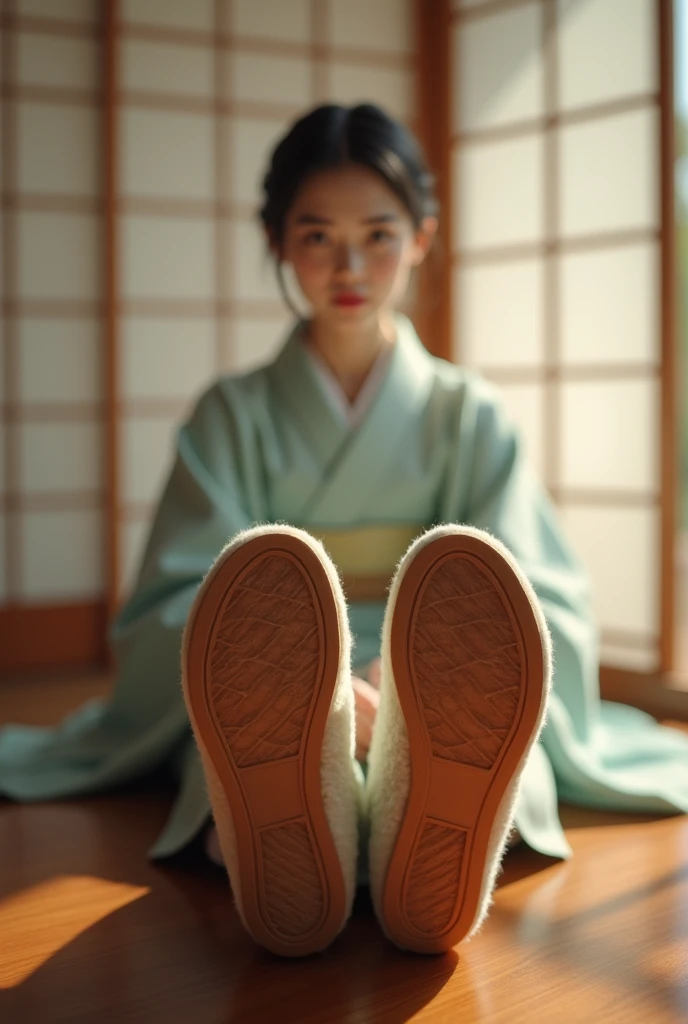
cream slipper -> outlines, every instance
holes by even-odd
[[[475,932],[485,918],[511,826],[520,777],[527,757],[542,727],[551,677],[551,640],[535,593],[506,547],[484,532],[466,527],[440,526],[419,537],[402,559],[392,584],[383,629],[381,698],[368,761],[367,795],[370,824],[369,866],[371,894],[378,917],[387,935],[401,948],[428,953],[444,951]]]
[[[354,767],[354,710],[350,668],[350,637],[344,600],[335,568],[319,542],[300,530],[283,526],[254,528],[239,535],[223,551],[203,583],[189,616],[183,640],[183,692],[204,767],[220,844],[240,916],[254,940],[279,955],[298,956],[321,950],[335,938],[348,918],[355,893],[359,789]]]

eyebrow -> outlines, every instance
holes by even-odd
[[[333,220],[306,213],[298,217],[296,223],[300,225],[322,225],[327,226],[333,224]],[[368,225],[383,223],[392,223],[396,222],[400,219],[398,215],[394,213],[385,213],[368,218],[362,221],[363,224]]]

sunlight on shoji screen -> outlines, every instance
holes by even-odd
[[[330,0],[327,4],[327,33],[325,41],[331,52],[326,73],[326,100],[347,104],[369,101],[376,102],[394,116],[406,121],[412,120],[415,112],[415,78],[413,70],[413,39],[412,35],[413,13],[410,0],[381,0],[375,4],[362,0]]]
[[[227,176],[224,184],[236,215],[224,225],[228,264],[227,285],[232,303],[224,335],[224,367],[232,372],[249,370],[268,361],[280,347],[292,318],[281,297],[266,242],[257,215],[261,202],[261,186],[272,149],[294,119],[314,101],[311,6],[308,0],[269,1],[266,5],[257,5],[250,0],[235,0],[228,6],[229,26],[234,44],[225,57],[229,70],[228,95],[241,103],[226,121],[225,143]]]
[[[292,318],[282,299],[265,237],[258,220],[263,178],[274,145],[303,110],[312,105],[314,98],[311,7],[307,0],[270,1],[265,8],[247,0],[235,0],[229,7],[229,25],[234,44],[225,57],[228,67],[227,94],[236,104],[236,112],[226,119],[226,159],[227,175],[224,185],[235,215],[224,224],[227,256],[227,285],[231,306],[224,335],[224,367],[233,372],[249,370],[268,361],[282,345]]]
[[[259,119],[254,116],[237,116],[230,119],[227,129],[228,150],[227,164],[233,202],[244,218],[232,227],[233,258],[230,265],[230,286],[236,299],[244,299],[246,304],[237,305],[228,327],[225,349],[225,367],[230,370],[248,370],[269,360],[283,341],[292,318],[281,298],[265,240],[258,223],[257,214],[261,201],[261,184],[272,149],[291,122],[292,116],[272,114]],[[247,32],[252,24],[245,15],[240,23]],[[260,20],[256,29],[266,31]],[[294,24],[284,28],[295,32]],[[242,12],[235,8],[235,16]]]
[[[655,0],[557,0],[557,48],[559,56],[558,88],[560,109],[564,112],[615,100],[626,100],[631,97],[646,97],[657,87],[657,68],[658,58],[655,42],[657,34],[657,13]]]
[[[1,594],[24,604],[101,599],[104,589],[102,550],[104,521],[102,343],[100,316],[102,263],[99,64],[101,59],[99,5],[93,0],[19,0],[15,6],[18,22],[12,27],[12,95],[4,102],[12,104],[13,181],[6,183],[12,196],[13,282],[11,331],[3,341],[12,347],[4,397],[16,409],[12,433],[11,477],[3,481],[11,504],[0,518],[11,517],[13,545],[11,576],[5,553],[0,550]]]
[[[152,0],[124,0],[121,6],[122,26],[119,48],[119,75],[123,99],[120,111],[117,173],[121,204],[119,232],[121,298],[118,363],[123,413],[119,425],[121,460],[121,577],[124,587],[130,586],[151,514],[170,469],[176,427],[216,370],[215,113],[214,7],[212,3],[166,4]],[[188,33],[208,33],[207,42],[187,38]]]
[[[564,111],[591,110],[591,118],[560,126],[557,141],[560,156],[559,217],[561,236],[577,243],[575,250],[561,252],[558,268],[560,291],[560,356],[562,367],[559,476],[564,517],[593,579],[595,603],[602,627],[603,660],[637,669],[656,669],[659,630],[660,494],[660,449],[659,188],[659,113],[657,105],[656,4],[651,0],[604,0],[575,4],[558,0],[559,100]],[[630,109],[594,115],[595,107],[619,100],[632,102]],[[595,246],[595,237],[608,244]]]
[[[459,361],[478,368],[501,386],[507,410],[522,432],[530,455],[559,505],[568,530],[592,577],[595,604],[602,630],[603,658],[611,663],[640,668],[657,667],[659,619],[659,375],[660,353],[659,290],[659,131],[657,99],[656,6],[653,0],[525,0],[501,7],[471,0],[455,0],[453,26],[453,115],[455,354]],[[545,124],[547,115],[558,115],[554,128]]]
[[[544,202],[544,135],[538,124],[546,109],[543,91],[544,65],[541,49],[543,7],[538,1],[483,14],[478,4],[463,4],[461,17],[453,22],[452,55],[454,218],[454,282],[457,314],[454,325],[455,358],[499,381],[508,412],[521,431],[529,454],[537,470],[544,473],[543,437],[545,400],[543,366],[545,358],[544,315],[545,265],[541,249],[547,230]]]

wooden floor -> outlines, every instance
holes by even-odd
[[[634,819],[563,809],[575,858],[562,865],[518,847],[509,854],[487,925],[475,940],[439,958],[398,953],[383,937],[363,893],[348,928],[327,954],[301,961],[279,961],[255,947],[238,922],[223,873],[209,865],[197,849],[162,867],[146,861],[146,852],[166,817],[170,796],[158,782],[144,788],[93,799],[29,806],[0,802],[0,1020],[5,1024],[99,1024],[114,1022],[219,1024],[223,1022],[457,1022],[587,1024],[664,1024],[688,1021],[688,818]],[[93,681],[4,687],[0,692],[0,720],[49,721],[93,691]]]

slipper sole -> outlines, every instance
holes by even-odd
[[[252,538],[230,552],[216,564],[194,607],[187,627],[185,687],[187,702],[199,745],[211,761],[231,811],[236,839],[241,905],[245,922],[256,941],[281,956],[301,956],[325,948],[339,932],[347,914],[343,874],[323,805],[320,769],[325,728],[338,677],[340,646],[337,610],[331,584],[316,552],[293,535],[273,533]]]
[[[441,537],[420,549],[400,582],[391,628],[391,658],[398,696],[408,731],[411,775],[409,798],[384,881],[382,904],[386,931],[399,946],[421,952],[443,952],[470,933],[483,903],[488,860],[503,851],[491,851],[490,842],[505,794],[531,745],[541,719],[544,696],[544,664],[542,640],[532,606],[513,568],[493,546],[474,536],[461,534]]]

